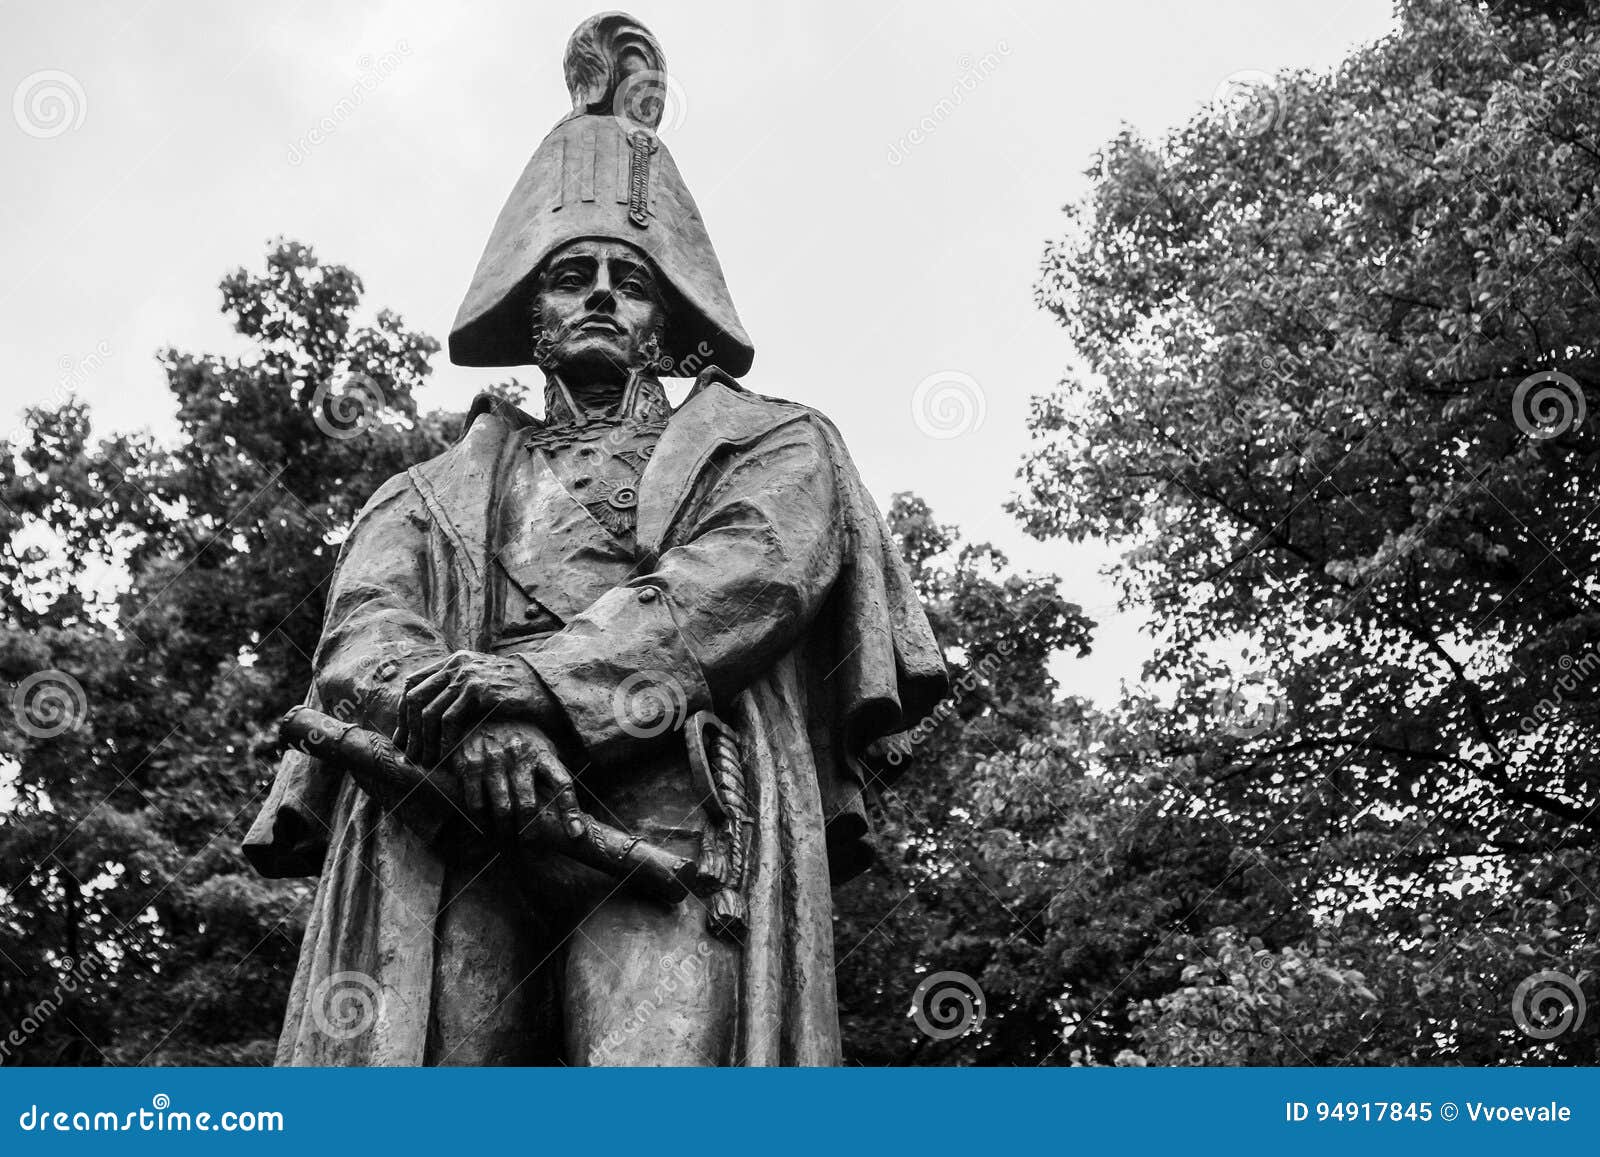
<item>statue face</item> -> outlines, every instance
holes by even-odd
[[[600,383],[622,382],[646,361],[645,344],[664,325],[665,313],[658,281],[648,259],[630,244],[608,240],[578,240],[561,247],[550,256],[541,273],[534,307],[536,318],[549,343],[551,369],[573,380]]]

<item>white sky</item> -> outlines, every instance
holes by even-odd
[[[757,355],[748,386],[818,406],[838,423],[879,502],[901,488],[922,493],[942,519],[1007,548],[1020,566],[1062,574],[1065,591],[1102,621],[1095,656],[1059,667],[1067,691],[1107,696],[1147,653],[1135,617],[1114,614],[1101,548],[1031,543],[999,508],[1014,489],[1029,396],[1053,385],[1073,355],[1062,331],[1031,302],[1042,245],[1061,229],[1060,206],[1082,194],[1090,155],[1126,121],[1152,137],[1190,117],[1234,72],[1327,65],[1391,27],[1390,0],[1295,5],[1278,0],[939,3],[640,3],[630,8],[663,42],[678,98],[662,130],[706,220]],[[0,124],[0,430],[9,429],[25,405],[60,396],[65,382],[92,404],[98,429],[174,430],[173,406],[152,353],[167,344],[199,352],[236,349],[215,285],[228,268],[259,265],[270,237],[301,239],[364,277],[368,298],[443,341],[496,214],[536,144],[569,104],[559,69],[567,35],[598,6],[591,3],[66,3],[59,0],[0,0],[0,94],[13,96],[13,116]],[[917,383],[941,371],[968,375],[982,395],[983,424],[955,438],[930,438],[911,416]],[[23,132],[14,94],[47,69],[70,74],[76,127],[44,139]],[[423,405],[463,408],[476,389],[505,373],[452,368],[441,353]],[[309,150],[303,138],[358,87],[361,103]],[[907,137],[926,116],[933,127],[919,144]]]

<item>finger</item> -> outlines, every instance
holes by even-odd
[[[437,767],[438,761],[436,738],[431,734],[421,713],[421,704],[409,715],[406,753],[413,762],[425,767]]]
[[[420,718],[420,714],[427,701],[418,698],[409,690],[402,699],[399,713],[405,737],[404,747],[407,755],[415,762],[421,762],[423,735]]]
[[[408,734],[415,730],[413,717],[428,700],[426,696],[418,698],[415,693],[419,687],[433,678],[449,660],[446,658],[433,661],[407,675],[402,685],[399,715],[402,729]]]
[[[435,696],[450,683],[455,673],[455,667],[443,667],[428,674],[426,678],[419,678],[413,682],[409,681],[406,690],[406,698],[425,703]]]
[[[435,766],[450,749],[441,747],[439,725],[441,719],[463,693],[464,688],[453,685],[446,688],[420,711],[416,725],[420,735],[420,751],[425,766]]]
[[[431,661],[409,673],[403,682],[403,690],[408,693],[416,686],[436,673],[450,661],[449,656]]]
[[[485,814],[485,795],[481,770],[481,748],[474,745],[458,753],[455,762],[462,791],[465,810],[468,818],[480,836],[488,831],[484,825]]]
[[[584,814],[579,804],[574,782],[570,774],[553,753],[541,753],[537,760],[539,780],[545,788],[549,800],[548,804],[560,818],[569,836],[574,839],[581,838],[587,828]]]
[[[469,687],[450,704],[439,717],[438,740],[441,751],[446,758],[466,740],[477,721],[475,708],[476,698]]]
[[[426,738],[428,728],[423,717],[427,707],[448,690],[454,677],[453,671],[444,670],[408,689],[404,699],[403,715],[406,720],[408,737]]]
[[[485,789],[490,808],[492,831],[503,840],[514,840],[516,834],[515,821],[506,765],[508,761],[505,751],[497,743],[490,746],[491,757],[485,764]]]
[[[527,840],[535,835],[539,812],[539,801],[532,760],[526,752],[514,752],[509,755],[507,767],[516,815],[516,834],[519,840]]]

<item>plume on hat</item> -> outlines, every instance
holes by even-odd
[[[666,78],[666,60],[660,45],[651,32],[630,15],[622,12],[607,12],[590,17],[576,28],[568,42],[564,59],[565,80],[573,102],[572,116],[594,113],[616,113],[619,93],[639,84],[636,78],[652,80],[658,93]],[[653,129],[660,125],[662,103],[659,97],[653,102],[645,102],[630,119]]]

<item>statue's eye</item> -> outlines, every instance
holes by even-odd
[[[587,280],[581,272],[576,270],[566,270],[556,274],[551,283],[552,288],[565,291],[572,291],[581,290],[586,284]]]
[[[653,297],[652,289],[649,284],[638,278],[627,278],[620,284],[619,291],[625,295],[639,299],[647,300]]]

